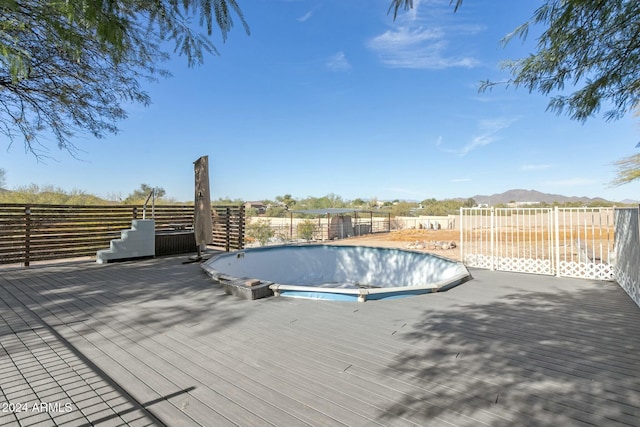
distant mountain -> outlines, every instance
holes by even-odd
[[[583,204],[611,202],[601,198],[596,198],[569,196],[554,194],[543,193],[535,190],[513,189],[499,194],[487,195],[478,195],[471,197],[479,204],[490,204],[488,205],[504,204],[512,202],[541,202],[552,203],[556,202],[561,204],[564,203],[585,203]]]

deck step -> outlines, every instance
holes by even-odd
[[[96,255],[96,263],[103,264],[113,260],[126,259],[155,256],[155,220],[144,220],[132,220],[132,224],[131,229],[122,230],[120,239],[115,239],[111,240],[109,249],[99,250]]]

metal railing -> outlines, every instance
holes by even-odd
[[[153,188],[147,197],[143,205],[143,219],[146,219],[146,209],[150,198],[152,198],[152,214],[151,218],[154,219],[155,217],[155,202],[156,198],[157,188]]]
[[[393,228],[393,222],[386,213],[383,217],[346,217],[348,220],[338,220],[340,217],[307,219],[299,218],[278,218],[254,217],[247,221],[249,230],[252,223],[259,222],[267,223],[271,230],[271,237],[268,244],[278,244],[309,241],[322,242],[377,233],[383,233],[390,232]],[[251,231],[247,233],[250,240]],[[256,240],[252,244],[260,244]]]

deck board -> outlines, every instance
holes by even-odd
[[[336,426],[418,426],[556,426],[635,426],[640,414],[640,310],[617,285],[606,282],[473,270],[474,279],[449,291],[395,300],[354,303],[275,298],[248,302],[227,295],[202,272],[197,264],[182,264],[181,256],[103,265],[84,263],[0,270],[0,401],[23,402],[59,401],[73,403],[73,411],[66,413],[0,413],[0,425],[123,425]]]

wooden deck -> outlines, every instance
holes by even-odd
[[[171,257],[99,266],[88,262],[0,271],[0,426],[92,425],[247,426],[638,426],[640,421],[640,310],[617,285],[610,283],[473,270],[474,279],[448,292],[379,302],[350,303],[274,298],[247,302],[225,295],[201,270],[198,264],[181,264],[185,257]]]

